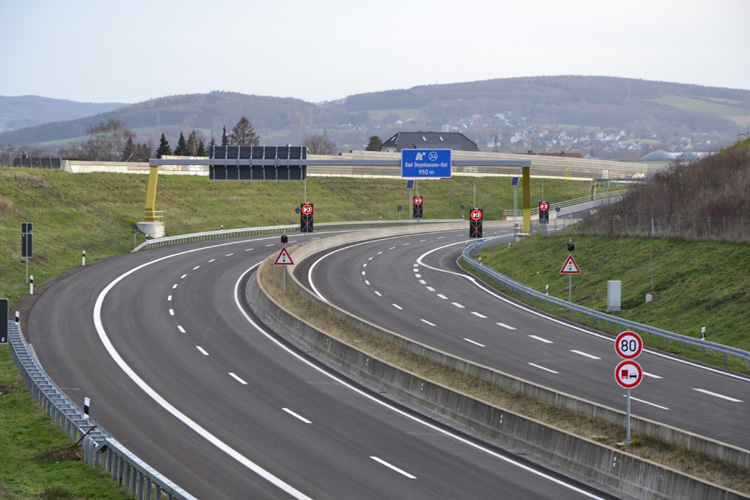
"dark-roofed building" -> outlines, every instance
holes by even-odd
[[[459,132],[451,132],[447,133],[439,132],[400,132],[383,142],[381,149],[384,152],[399,152],[403,149],[450,149],[456,151],[479,151],[478,145]]]

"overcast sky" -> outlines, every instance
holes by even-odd
[[[733,88],[750,89],[750,28],[750,0],[452,0],[232,0],[194,1],[131,0],[126,2],[71,0],[0,0],[0,96],[35,95],[86,102],[137,102],[169,95],[208,92],[214,90],[297,98],[313,102],[339,99],[357,93],[499,78],[547,75],[603,75]]]

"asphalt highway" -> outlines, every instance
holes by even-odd
[[[307,260],[305,266],[298,266],[294,273],[325,300],[392,331],[453,354],[551,388],[625,411],[625,391],[615,381],[614,368],[621,360],[615,352],[612,337],[556,319],[502,296],[470,276],[457,265],[457,260],[468,239],[468,224],[466,231],[402,236],[355,244],[323,252]],[[637,360],[644,370],[644,381],[631,392],[631,411],[635,414],[750,450],[750,378],[683,360],[647,348]],[[563,284],[551,283],[552,288],[564,289],[568,280]],[[568,255],[560,252],[560,267]]]
[[[278,236],[212,241],[146,251],[94,263],[54,284],[36,301],[27,320],[27,337],[47,373],[81,407],[85,396],[91,399],[91,417],[135,454],[196,497],[208,499],[269,498],[365,499],[508,498],[611,498],[602,493],[466,436],[387,401],[384,397],[329,372],[283,342],[249,311],[243,297],[244,284],[260,261],[281,249]]]

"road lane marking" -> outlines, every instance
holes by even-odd
[[[466,338],[462,339],[472,344],[476,345],[480,347],[486,347],[485,345],[478,342],[472,340],[468,338]]]
[[[404,309],[400,306],[394,303],[391,305],[399,310],[403,310]]]
[[[229,372],[229,375],[233,378],[239,382],[244,385],[247,385],[247,382],[232,372]]]
[[[453,305],[458,308],[463,309],[466,307],[457,302],[452,302],[452,306]]]
[[[172,295],[169,295],[167,300],[170,301],[172,301]]]
[[[180,279],[185,279],[183,278],[187,277],[187,274],[183,274]]]
[[[420,284],[425,285],[428,283],[425,280],[421,279],[419,280]]]
[[[364,271],[361,272],[362,276],[366,276],[366,272]]]
[[[369,286],[370,286],[370,284],[369,280],[365,280],[365,284]]]
[[[396,248],[395,246],[391,247],[390,246],[389,250],[392,250]]]
[[[205,349],[200,346],[196,346],[196,349],[200,352],[205,356],[209,356],[209,354]]]
[[[170,316],[174,316],[175,314],[173,309],[169,309],[169,312]]]
[[[181,325],[177,325],[178,330],[182,333],[186,333],[186,331]]]
[[[175,289],[177,288],[178,284],[174,284],[172,288]]]
[[[484,319],[485,319],[488,317],[478,312],[471,312],[471,314],[476,316],[477,317]]]
[[[422,278],[421,274],[415,274],[414,276],[417,278]]]
[[[367,263],[364,263],[362,267],[367,267]]]
[[[272,243],[270,244],[265,245],[265,247],[271,247],[275,245],[275,244]]]
[[[370,256],[372,257],[369,257],[368,261],[370,261],[374,259],[374,256]]]
[[[669,410],[669,408],[647,401],[637,398],[631,396],[631,399],[635,401],[665,410]],[[627,395],[623,395],[623,397],[627,397]]]
[[[442,298],[440,299],[447,300],[448,298],[448,297],[442,294],[437,294],[437,297]]]
[[[559,374],[559,372],[555,371],[545,367],[538,365],[534,363],[529,362],[528,365],[542,370],[551,373],[555,374]]]
[[[435,327],[436,325],[428,320],[422,319],[420,321],[430,326]]]
[[[731,397],[727,396],[717,393],[703,389],[698,388],[694,388],[695,391],[708,395],[722,399],[732,402],[736,402],[741,403],[744,401]]]
[[[374,292],[377,296],[382,297],[382,294],[378,291],[374,291]]]
[[[208,263],[211,263],[215,261],[216,259],[215,258],[210,260],[209,259]]]
[[[589,359],[600,360],[601,358],[584,352],[577,350],[571,350],[570,352],[589,358]]]
[[[499,322],[495,324],[497,325],[510,330],[516,330],[516,328],[506,324]]]
[[[643,374],[644,376],[656,379],[664,379],[662,378],[664,377],[649,373],[644,371]]]
[[[553,341],[534,335],[528,335],[530,338],[549,344],[553,343]]]
[[[230,254],[226,254],[225,257],[229,257],[234,255],[234,253],[228,253]],[[272,245],[266,245],[269,246],[274,246]]]
[[[196,266],[192,269],[194,270],[198,270],[200,267],[200,265]]]
[[[283,411],[305,423],[306,424],[311,424],[312,422],[291,410],[287,408],[282,408]]]
[[[373,460],[410,479],[416,479],[416,476],[413,475],[387,462],[375,456],[369,457]]]
[[[431,292],[435,292],[435,289],[433,287],[429,286],[427,286],[426,289]]]

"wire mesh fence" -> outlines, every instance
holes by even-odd
[[[624,235],[670,237],[692,240],[712,240],[742,242],[750,242],[750,229],[747,218],[743,216],[735,217],[724,216],[720,217],[686,215],[650,214],[617,214],[613,215],[599,215],[585,219],[575,228],[578,234],[615,236]]]

